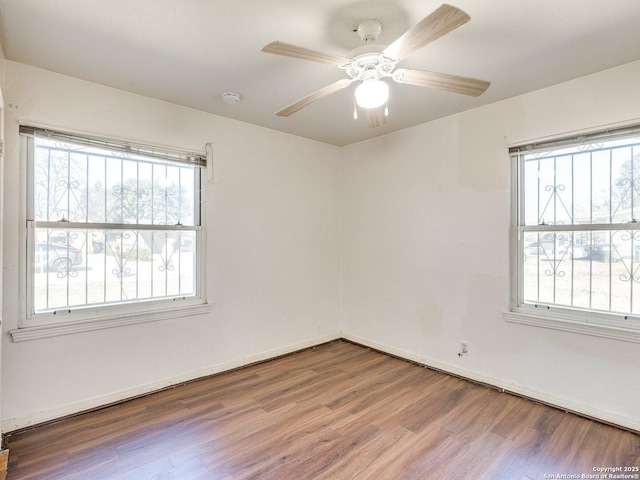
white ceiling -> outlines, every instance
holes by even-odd
[[[437,71],[491,81],[489,90],[477,98],[391,82],[388,124],[371,130],[362,114],[357,122],[353,120],[353,86],[325,98],[286,118],[274,116],[274,112],[316,90],[347,76],[341,70],[328,65],[259,52],[269,42],[277,40],[324,52],[345,56],[363,43],[353,30],[362,19],[380,20],[384,27],[377,43],[388,44],[440,6],[441,0],[397,0],[391,1],[325,0],[0,0],[2,43],[6,59],[27,64],[196,109],[341,146],[405,128],[635,60],[640,59],[640,0],[451,0],[452,4],[469,13],[471,21],[402,61],[398,66]],[[221,96],[226,90],[240,93],[243,101],[236,105],[223,104]]]

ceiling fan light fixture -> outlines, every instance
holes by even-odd
[[[389,45],[377,45],[377,40],[382,30],[381,22],[374,20],[367,20],[357,25],[357,32],[365,44],[345,56],[329,54],[278,41],[272,42],[262,48],[262,52],[332,65],[343,70],[348,77],[315,91],[275,113],[279,116],[286,117],[303,108],[356,82],[360,82],[355,91],[354,100],[354,120],[358,117],[358,108],[365,109],[369,127],[374,128],[385,124],[389,113],[388,104],[389,88],[387,82],[381,80],[389,78],[397,83],[437,89],[470,96],[479,96],[490,86],[490,82],[456,75],[412,69],[395,69],[398,63],[421,48],[456,29],[470,20],[469,14],[451,5],[444,4],[409,29]]]
[[[385,82],[375,78],[365,79],[356,89],[355,94],[356,101],[359,107],[367,109],[380,107],[387,102],[389,94],[389,87]]]

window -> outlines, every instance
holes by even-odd
[[[26,309],[21,328],[49,325],[59,334],[61,325],[90,323],[79,329],[103,328],[115,322],[142,321],[175,314],[175,309],[205,304],[200,267],[203,263],[202,167],[207,166],[203,155],[172,151],[21,126],[27,161],[25,304]],[[13,339],[21,336],[19,328]]]
[[[538,316],[540,325],[591,333],[607,331],[616,338],[640,340],[640,222],[640,128],[628,128],[570,139],[511,148],[510,153],[514,163],[514,290],[512,312]],[[528,317],[511,315],[508,319],[518,321]]]

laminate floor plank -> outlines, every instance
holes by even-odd
[[[307,460],[320,454],[331,447],[337,440],[344,437],[330,428],[321,428],[316,431],[302,436],[294,443],[285,448],[280,447],[273,451],[267,459],[242,470],[242,474],[235,477],[244,478],[258,478],[262,480],[288,478],[287,473],[301,463],[306,462]]]
[[[478,387],[480,389],[475,391],[473,395],[469,395],[461,401],[459,405],[443,416],[438,422],[447,431],[458,436],[466,443],[470,443],[486,433],[495,423],[499,419],[505,414],[504,409],[508,396],[503,395],[497,391]]]
[[[361,429],[340,437],[329,444],[327,448],[320,453],[298,464],[293,468],[280,474],[288,475],[283,478],[302,479],[314,479],[323,474],[332,475],[332,471],[339,468],[340,464],[349,460],[354,451],[358,451],[365,445],[376,437],[379,431],[374,425],[367,425]]]
[[[8,479],[166,480],[171,479],[196,480],[356,480],[434,479],[542,480],[551,476],[591,474],[594,466],[640,467],[640,436],[441,373],[344,341],[336,341],[276,359],[180,385],[144,397],[6,436],[6,445],[10,449]]]
[[[394,448],[385,451],[366,468],[356,474],[353,478],[358,480],[379,479],[396,479],[408,471],[415,464],[434,452],[445,442],[450,438],[450,434],[435,424],[420,435],[400,427],[404,431],[402,437],[394,444]],[[430,472],[424,471],[424,478],[436,478],[428,476]]]
[[[317,474],[313,478],[319,480],[335,480],[350,479],[354,478],[361,472],[367,471],[370,465],[381,455],[395,446],[408,432],[404,429],[399,427],[391,431],[378,431],[371,439],[358,447],[357,455],[343,457],[342,461],[335,463],[333,467],[323,472]],[[351,434],[363,430],[353,430]]]

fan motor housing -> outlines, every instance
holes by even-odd
[[[361,80],[365,78],[379,78],[390,75],[397,62],[391,60],[384,57],[380,51],[372,53],[364,53],[354,57],[350,63],[345,69],[346,73],[353,79]]]

